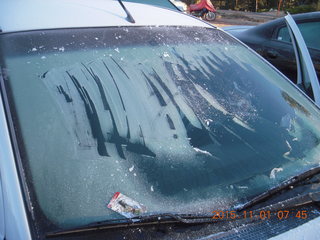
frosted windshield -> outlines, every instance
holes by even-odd
[[[169,212],[210,214],[215,209],[227,208],[235,203],[249,199],[285,179],[305,169],[319,164],[319,110],[282,76],[255,54],[219,30],[194,28],[140,28],[73,30],[60,30],[11,35],[2,38],[6,67],[14,104],[26,153],[23,158],[29,180],[29,186],[33,189],[38,208],[50,222],[60,227],[69,227],[100,220],[124,218],[106,207],[115,192],[123,193],[146,207],[148,213]],[[11,48],[23,41],[25,47]]]

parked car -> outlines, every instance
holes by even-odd
[[[119,1],[89,0],[46,0],[12,1],[2,0],[0,6],[0,239],[13,240],[46,239],[276,239],[293,239],[300,236],[319,239],[320,212],[318,208],[319,192],[320,110],[307,96],[274,67],[246,46],[221,30],[202,21],[181,13],[151,6]]]
[[[291,40],[284,17],[254,27],[250,26],[230,26],[223,29],[233,35],[253,49],[270,62],[296,84],[297,76],[297,70],[294,50],[292,46]],[[318,78],[320,80],[320,44],[319,37],[316,33],[320,31],[320,12],[313,12],[311,13],[307,13],[292,15],[298,26],[303,36],[314,64]]]

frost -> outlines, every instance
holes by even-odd
[[[134,165],[131,165],[133,166],[129,168],[129,172],[132,172],[134,169]]]
[[[234,122],[247,129],[248,130],[253,131],[251,132],[255,132],[256,131],[243,121],[237,117],[234,117],[233,120]]]
[[[35,52],[36,50],[37,52],[37,48],[34,47],[34,49],[33,47],[31,51]]]
[[[196,152],[200,153],[210,156],[212,156],[212,154],[208,152],[195,147],[193,148]]]
[[[288,156],[292,150],[292,148],[289,142],[286,140],[286,143],[289,149],[290,150],[286,152],[282,155],[284,156]]]
[[[163,55],[165,57],[170,57],[170,55],[166,52],[164,52]]]
[[[114,50],[119,53],[120,53],[119,48],[115,48]]]
[[[60,47],[59,50],[59,51],[64,52],[65,50],[65,48],[64,47]]]
[[[198,84],[194,84],[194,85],[196,89],[201,95],[204,99],[205,98],[208,103],[216,109],[220,111],[225,115],[228,114],[228,111],[219,103],[218,102],[214,97],[199,85]]]
[[[213,120],[211,119],[206,119],[205,122],[208,127],[212,121],[213,123]]]
[[[275,179],[276,176],[274,175],[277,173],[283,171],[283,168],[276,168],[272,169],[272,170],[270,174],[270,178],[272,179]]]

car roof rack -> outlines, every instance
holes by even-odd
[[[135,23],[135,21],[131,14],[130,13],[127,9],[122,2],[122,0],[118,0],[119,3],[127,15],[127,18],[126,19],[128,22]]]

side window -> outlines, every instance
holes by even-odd
[[[306,43],[307,47],[308,47],[320,50],[320,39],[317,33],[320,32],[320,22],[310,22],[306,23],[302,23],[298,24],[299,29]],[[291,42],[290,36],[287,27],[282,27],[278,32],[277,36],[277,40],[287,42]]]
[[[280,28],[280,29],[277,36],[277,40],[287,42],[291,42],[290,36],[288,30],[288,28],[287,27],[284,27]]]
[[[314,48],[320,50],[320,40],[319,36],[320,28],[320,22],[310,22],[308,23],[304,23],[298,24],[298,26],[305,41],[307,46],[311,48]]]

